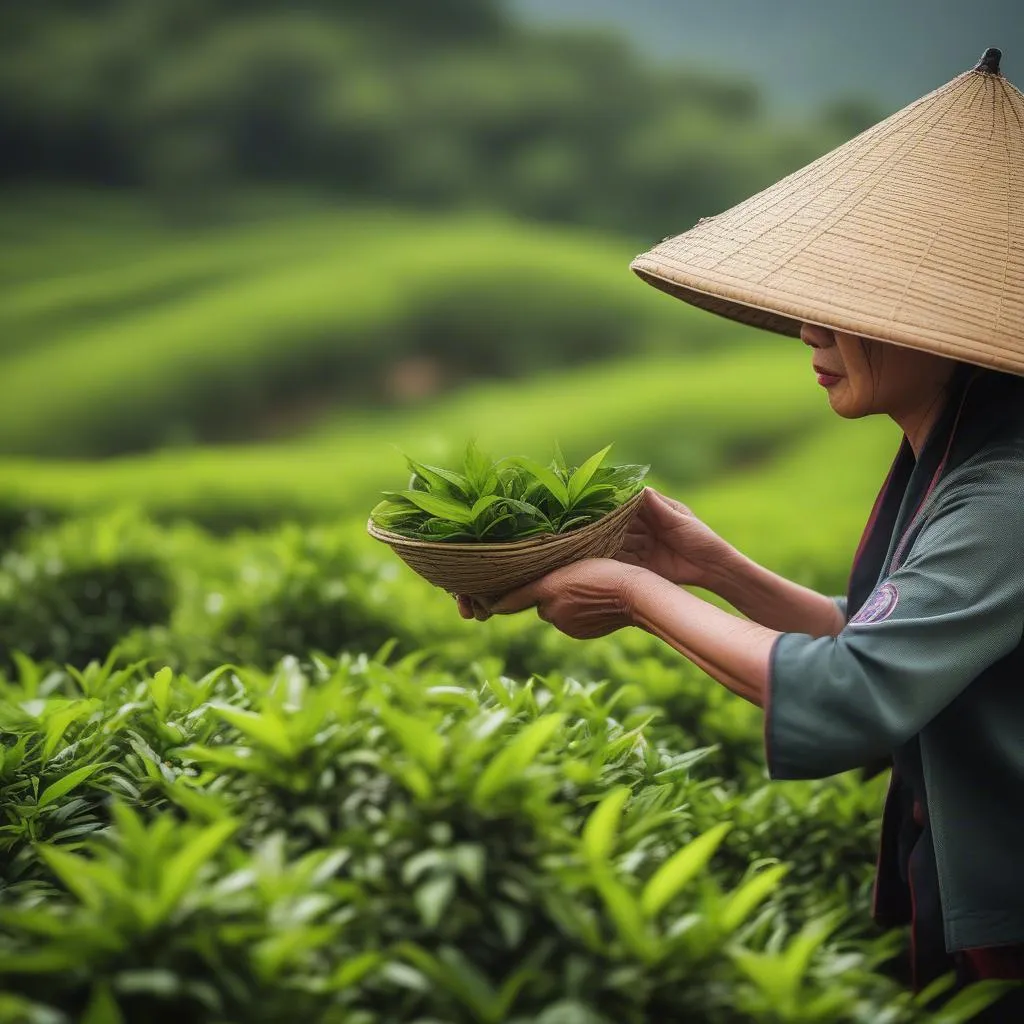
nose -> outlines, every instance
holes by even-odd
[[[804,323],[801,327],[800,334],[801,340],[809,346],[816,349],[830,347],[834,342],[833,332],[826,328],[817,325]]]

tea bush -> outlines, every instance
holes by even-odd
[[[787,865],[724,857],[735,797],[728,784],[700,772],[702,749],[679,749],[672,733],[637,713],[617,713],[614,690],[561,677],[517,683],[476,664],[457,674],[418,668],[416,656],[388,665],[384,656],[284,661],[271,673],[225,667],[199,678],[94,662],[84,670],[50,671],[22,659],[16,677],[0,680],[3,800],[0,833],[0,968],[5,994],[0,1021],[277,1021],[622,1022],[926,1021],[924,1006],[873,968],[892,951],[889,940],[836,937],[843,912],[825,874],[795,911],[787,902]],[[967,991],[945,1010],[944,1024],[967,1019],[979,991]]]
[[[73,522],[51,533],[34,534],[25,549],[8,553],[0,562],[0,665],[11,665],[11,651],[18,650],[30,657],[84,665],[94,659],[102,659],[132,629],[169,623],[178,597],[169,567],[154,549],[155,528],[138,525],[130,536],[123,533],[124,517],[114,516],[96,524]]]

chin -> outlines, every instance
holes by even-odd
[[[863,404],[855,401],[850,401],[848,395],[834,395],[830,392],[828,396],[830,405],[833,411],[842,418],[852,420],[859,419],[871,414],[872,410]]]

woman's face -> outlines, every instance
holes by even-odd
[[[827,389],[830,405],[838,415],[851,419],[881,412],[895,417],[916,412],[936,400],[955,368],[955,361],[906,347],[871,340],[810,324],[803,324],[800,338],[813,349],[813,366],[819,372],[819,380]]]

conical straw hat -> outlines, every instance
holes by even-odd
[[[689,231],[667,239],[633,261],[631,269],[654,286],[709,311],[777,333],[798,336],[802,321],[1024,375],[1024,95],[999,73],[1000,51],[991,48],[976,66],[781,181],[719,215],[703,219]]]

